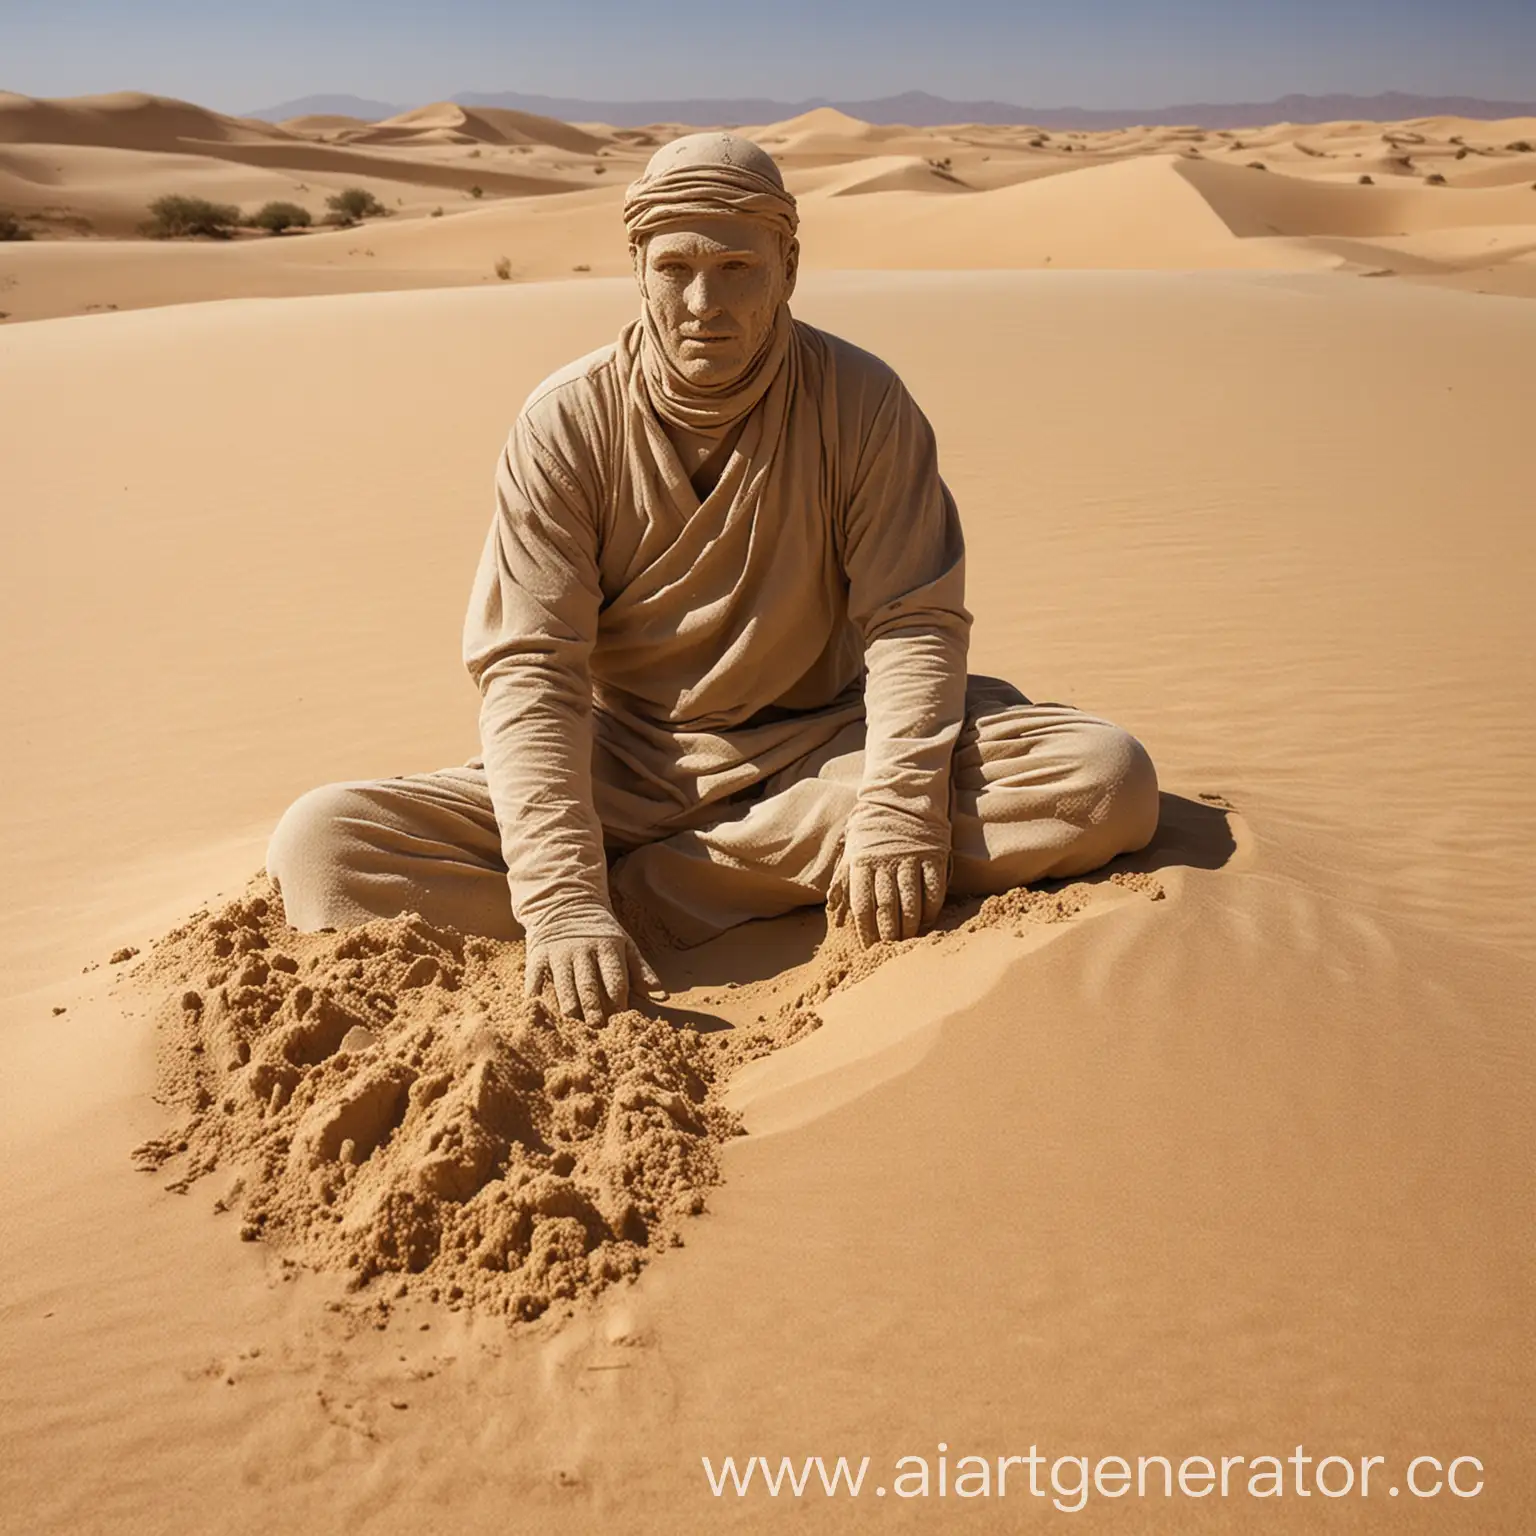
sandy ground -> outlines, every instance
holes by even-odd
[[[172,1194],[128,1155],[170,1122],[156,1101],[152,988],[109,958],[244,884],[284,803],[314,782],[459,762],[474,748],[474,699],[456,650],[499,442],[526,391],[550,368],[610,337],[635,306],[628,279],[193,305],[10,327],[0,348],[0,643],[8,718],[0,825],[0,1219],[8,1258],[0,1279],[0,1528],[22,1532],[1012,1529],[1061,1519],[1093,1531],[1530,1530],[1536,1522],[1530,1389],[1533,902],[1529,407],[1536,307],[1315,272],[810,272],[796,311],[892,360],[933,420],[970,543],[975,667],[1119,719],[1147,742],[1163,773],[1165,828],[1131,865],[1158,884],[1095,883],[1080,913],[924,943],[824,1003],[817,1033],[744,1069],[728,1093],[750,1133],[726,1146],[722,1182],[673,1248],[591,1306],[519,1329],[464,1310],[413,1302],[375,1328],[345,1303],[340,1276],[293,1269],[272,1244],[239,1242],[214,1178]],[[1073,1517],[1054,1511],[1047,1469],[1056,1456],[1291,1456],[1383,1456],[1366,1498],[1248,1497],[1099,1498]],[[820,923],[803,916],[662,959],[675,1010],[734,1026],[744,994],[817,976]],[[700,1457],[871,1457],[863,1496],[710,1495]],[[1117,178],[1207,193],[1240,171],[1146,158],[981,192],[936,194],[946,208]],[[1005,1501],[938,1494],[938,1457],[1029,1455],[1048,1457],[1044,1498],[1015,1466]],[[1413,1497],[1404,1470],[1415,1455],[1481,1460],[1481,1495]],[[896,1458],[927,1457],[929,1497],[895,1496]],[[1409,188],[1410,199],[1506,194]],[[369,237],[428,235],[401,218]]]
[[[36,239],[0,244],[0,320],[15,321],[228,297],[297,295],[618,275],[628,267],[617,214],[623,189],[658,144],[688,129],[669,123],[642,130],[567,124],[515,112],[435,104],[376,125],[345,118],[305,118],[278,125],[228,118],[194,105],[130,93],[50,102],[0,93],[0,202]],[[1395,278],[1493,295],[1536,297],[1536,120],[1283,124],[1238,131],[1154,127],[1095,133],[1048,132],[1030,127],[882,128],[822,108],[785,123],[743,126],[777,157],[801,203],[807,269],[1258,268]],[[150,202],[170,192],[238,204],[248,215],[270,200],[294,201],[321,219],[329,196],[352,185],[371,191],[391,214],[351,229],[160,243],[139,236]]]

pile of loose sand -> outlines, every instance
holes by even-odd
[[[703,1190],[717,1178],[715,1149],[736,1127],[710,1096],[715,1064],[696,1033],[625,1011],[600,1030],[567,1020],[522,995],[522,948],[432,927],[413,915],[340,933],[298,935],[287,928],[276,891],[260,880],[245,897],[174,930],[153,950],[143,979],[165,989],[163,1082],[166,1095],[189,1113],[180,1131],[141,1146],[136,1156],[151,1169],[185,1153],[176,1188],[219,1169],[234,1175],[219,1203],[242,1212],[241,1236],[274,1240],[317,1268],[346,1268],[359,1288],[378,1276],[398,1277],[393,1295],[421,1292],[526,1318],[636,1272],[645,1251],[673,1241],[681,1215],[703,1209]]]
[[[808,966],[731,991],[742,1026],[705,1033],[689,1023],[626,1009],[600,1028],[562,1017],[542,998],[524,998],[524,946],[432,926],[415,913],[337,933],[299,934],[287,926],[277,889],[261,874],[240,898],[169,931],[134,972],[159,1012],[161,1100],[185,1112],[180,1128],[140,1145],[134,1158],[148,1172],[176,1163],[169,1188],[181,1193],[215,1171],[228,1177],[215,1209],[239,1212],[242,1238],[267,1241],[313,1269],[349,1271],[351,1287],[383,1311],[408,1295],[529,1320],[636,1275],[649,1254],[681,1243],[681,1221],[705,1210],[705,1191],[719,1179],[717,1148],[741,1129],[719,1096],[735,1069],[819,1028],[815,1004],[870,975],[905,946],[858,947],[849,932],[833,928]],[[921,944],[946,943],[973,931],[1071,919],[1091,900],[1089,885],[1020,891],[953,908]],[[1114,875],[1156,899],[1162,890],[1150,876]]]

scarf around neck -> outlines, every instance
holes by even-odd
[[[733,380],[713,386],[697,385],[676,369],[668,357],[649,306],[643,305],[640,320],[626,329],[624,340],[629,349],[638,346],[640,373],[652,409],[663,422],[705,436],[721,436],[750,413],[766,395],[786,362],[794,326],[787,303],[780,304],[770,331],[743,373]]]

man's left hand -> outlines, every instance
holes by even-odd
[[[828,913],[837,926],[850,921],[863,947],[915,937],[937,919],[946,893],[948,859],[938,854],[883,854],[858,857],[840,864],[827,899]]]

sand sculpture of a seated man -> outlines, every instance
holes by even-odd
[[[1065,706],[1032,704],[1010,684],[968,675],[963,543],[956,506],[939,474],[933,430],[895,373],[878,358],[790,316],[798,259],[796,204],[766,152],[731,134],[695,134],[662,147],[627,193],[623,214],[643,299],[641,315],[611,344],[552,375],[525,402],[498,467],[496,508],[464,625],[464,659],[481,692],[482,758],[436,773],[323,787],[295,802],[274,833],[267,862],[296,928],[340,927],[408,911],[471,933],[526,938],[529,993],[551,983],[563,1012],[595,1022],[656,982],[618,914],[646,911],[677,944],[697,944],[738,923],[824,902],[867,943],[911,937],[936,918],[947,891],[973,896],[1091,870],[1150,841],[1159,815],[1156,776],[1145,749],[1122,729]]]

